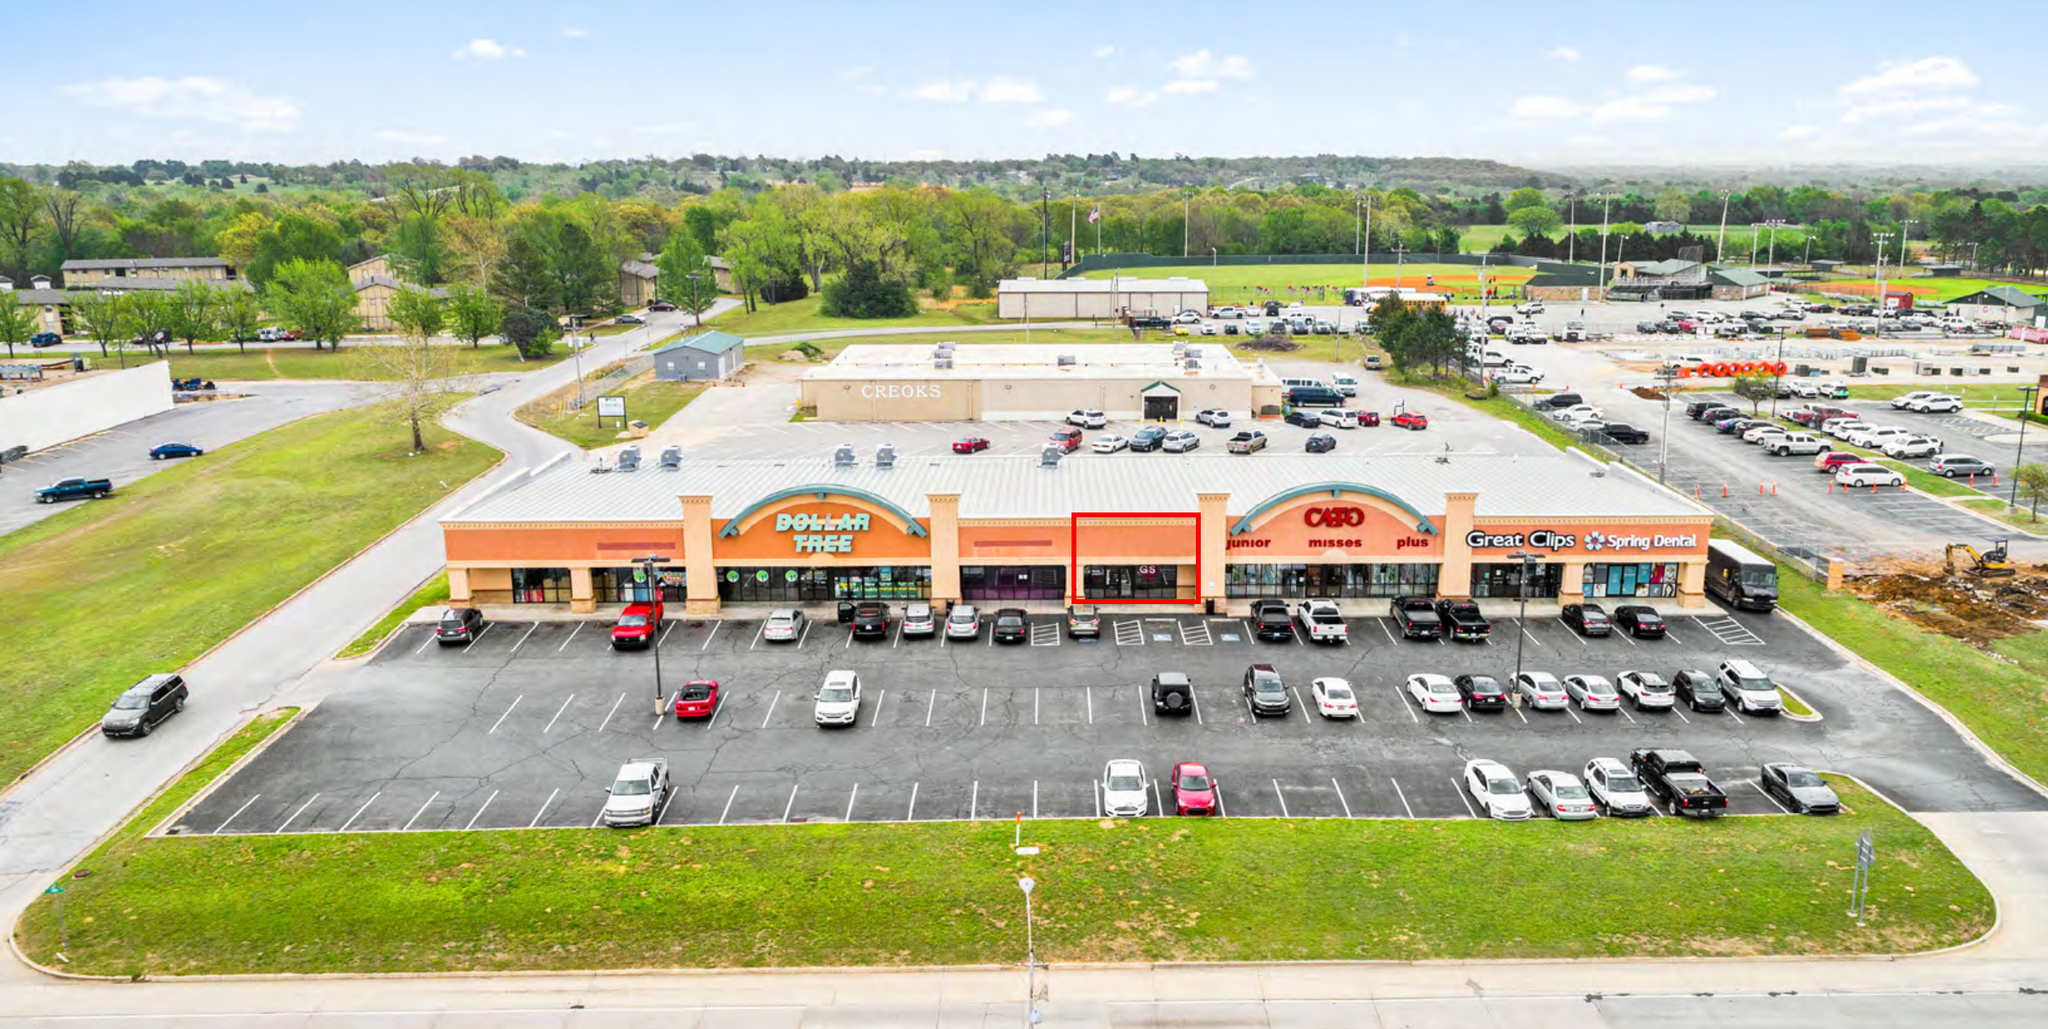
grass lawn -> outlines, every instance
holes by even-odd
[[[148,673],[174,670],[496,462],[498,453],[433,424],[427,426],[428,453],[408,457],[409,436],[389,404],[316,415],[166,468],[101,500],[78,503],[50,518],[0,538],[0,594],[8,600],[8,674],[0,679],[0,783],[10,780],[99,718],[114,695]],[[78,628],[87,611],[111,612],[119,631],[96,633],[89,647],[79,645]],[[196,703],[207,697],[205,683],[194,683]]]
[[[2013,285],[2025,292],[2040,294],[2048,293],[2048,285],[2030,285],[1971,278],[1938,278],[1924,275],[1910,274],[1903,278],[1893,278],[1888,268],[1884,283],[1886,292],[1908,292],[1914,294],[1916,306],[1939,304],[1997,285]],[[1875,295],[1876,278],[1834,280],[1808,287],[1814,293],[1851,293],[1867,297]]]
[[[1958,502],[1963,506],[2029,532],[2048,535],[2048,521],[2037,519],[2032,513],[2029,504],[2011,508],[2004,500],[1992,498],[1980,499],[1966,499]]]
[[[618,435],[622,430],[617,420],[607,418],[601,426],[594,399],[580,411],[572,410],[569,402],[574,396],[575,388],[573,384],[521,407],[516,413],[520,420],[586,449],[609,445],[620,441]],[[625,396],[628,421],[644,421],[656,428],[709,388],[709,383],[656,380],[650,371],[630,381],[618,394]]]
[[[282,348],[250,348],[246,354],[229,351],[200,351],[189,355],[177,349],[171,352],[171,375],[182,378],[195,377],[217,380],[322,379],[351,380],[373,380],[391,377],[363,353],[364,348],[346,346],[340,351]],[[520,372],[546,367],[569,356],[566,347],[558,345],[549,357],[521,361],[515,348],[496,345],[486,347],[448,346],[453,376],[489,372]],[[107,367],[110,359],[96,358],[96,367]]]
[[[1304,302],[1342,303],[1342,288],[1360,285],[1360,264],[1287,264],[1285,255],[1275,255],[1274,263],[1212,267],[1205,263],[1141,268],[1118,274],[1126,278],[1162,279],[1178,276],[1202,280],[1210,285],[1210,305],[1239,305],[1276,297],[1286,303],[1298,297],[1286,293],[1286,286],[1323,285],[1334,289],[1325,299]],[[1429,278],[1434,275],[1437,290],[1459,292],[1475,299],[1480,265],[1407,263],[1400,264],[1376,254],[1370,267],[1371,285],[1398,286],[1426,289]],[[1499,287],[1518,286],[1534,275],[1530,269],[1507,265],[1488,265],[1486,271]],[[1109,280],[1113,273],[1098,270],[1081,277],[1093,280]],[[1274,292],[1265,295],[1254,292],[1255,286],[1264,286]]]
[[[2019,384],[2001,384],[1966,386],[1926,383],[1901,383],[1878,385],[1851,385],[1849,389],[1851,398],[1865,400],[1888,400],[1911,392],[1924,391],[1940,392],[1960,397],[1968,407],[1992,408],[2004,406],[2017,408],[2024,402],[2018,390]]]
[[[952,309],[926,307],[907,319],[862,319],[829,317],[821,314],[822,298],[814,295],[805,299],[776,305],[758,304],[756,311],[750,314],[739,308],[705,320],[703,330],[692,327],[679,334],[678,338],[713,329],[745,337],[811,332],[839,328],[863,328],[893,326],[946,326],[992,324],[997,322],[994,301],[963,303]]]
[[[452,596],[446,573],[442,571],[407,599],[396,606],[381,620],[334,656],[341,659],[351,658],[370,652],[411,614],[421,608],[431,605],[445,604]]]
[[[1989,893],[1924,828],[1849,782],[1834,782],[1850,811],[1830,819],[1771,817],[1507,824],[1486,821],[1176,820],[1034,822],[1026,837],[1044,853],[1025,860],[1011,853],[1009,822],[698,827],[629,831],[557,830],[124,840],[91,858],[92,877],[69,884],[70,971],[122,975],[1012,963],[1024,939],[1017,876],[1033,875],[1036,948],[1049,961],[1437,959],[1896,952],[1953,945],[1980,936],[1993,921]],[[1881,843],[1866,929],[1845,916],[1855,838],[1868,828]],[[24,950],[48,962],[58,943],[54,916],[40,898],[19,926]],[[1692,883],[1683,904],[1647,883]],[[1516,889],[1494,888],[1511,869]]]

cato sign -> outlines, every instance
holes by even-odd
[[[1328,506],[1326,507],[1311,507],[1303,510],[1303,521],[1308,527],[1320,528],[1360,527],[1366,523],[1366,512],[1361,508],[1349,506]]]

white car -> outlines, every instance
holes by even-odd
[[[1243,311],[1233,305],[1226,305],[1221,307],[1216,308],[1212,315],[1215,318],[1225,318],[1234,319],[1243,317]]]
[[[814,697],[814,720],[819,726],[852,725],[857,721],[861,698],[861,682],[858,674],[850,670],[834,670],[827,673],[823,683]]]
[[[1148,777],[1141,762],[1131,759],[1117,759],[1106,763],[1101,783],[1103,810],[1109,817],[1142,817],[1147,813],[1150,797]]]
[[[604,825],[616,827],[650,825],[659,819],[669,788],[667,759],[650,757],[632,759],[622,765],[612,785],[605,790],[608,796],[601,813]]]
[[[1880,448],[1886,455],[1895,458],[1915,458],[1936,455],[1942,453],[1945,447],[1942,441],[1935,437],[1909,434],[1898,436],[1884,442]]]
[[[1161,439],[1161,449],[1166,452],[1179,453],[1190,451],[1196,449],[1200,446],[1200,438],[1198,434],[1188,430],[1174,430]]]
[[[1611,757],[1599,757],[1588,762],[1584,770],[1584,782],[1596,803],[1610,816],[1625,817],[1646,817],[1652,815],[1654,810],[1648,795],[1635,775],[1621,760]]]
[[[1357,396],[1358,381],[1355,377],[1345,374],[1337,374],[1332,377],[1331,384],[1341,395],[1348,397]]]
[[[1767,443],[1771,438],[1786,435],[1786,430],[1780,426],[1769,424],[1752,427],[1742,432],[1740,437],[1743,441],[1754,445]]]
[[[763,625],[762,636],[764,640],[779,641],[797,640],[801,637],[806,626],[806,617],[801,610],[793,608],[772,609]]]
[[[1589,711],[1598,710],[1619,711],[1621,704],[1621,695],[1605,677],[1598,675],[1572,675],[1566,677],[1563,682],[1568,696],[1579,703],[1581,710]]]
[[[1199,410],[1194,418],[1197,423],[1217,428],[1228,428],[1231,424],[1231,417],[1228,410],[1213,408]]]
[[[1548,814],[1559,820],[1589,820],[1598,817],[1591,795],[1577,777],[1568,772],[1549,770],[1537,770],[1529,775],[1529,791]]]
[[[1312,699],[1321,715],[1328,718],[1355,718],[1360,714],[1356,697],[1347,679],[1332,677],[1324,677],[1313,680],[1311,688]]]
[[[1964,406],[1962,398],[1951,395],[1940,394],[1919,400],[1909,405],[1906,409],[1921,413],[1943,413],[1961,411]]]
[[[948,639],[978,639],[980,626],[977,609],[972,605],[960,604],[951,609],[945,621],[945,634]]]
[[[1888,402],[1893,409],[1909,409],[1915,402],[1941,395],[1935,391],[1912,391],[1893,398]]]
[[[1351,429],[1355,429],[1358,425],[1358,413],[1354,411],[1349,411],[1337,409],[1325,409],[1317,416],[1323,426]]]
[[[1786,382],[1786,389],[1794,398],[1811,399],[1818,399],[1820,395],[1819,390],[1812,383],[1800,381]]]
[[[1465,787],[1485,815],[1498,820],[1511,821],[1525,820],[1531,817],[1532,809],[1520,783],[1506,767],[1492,760],[1477,759],[1466,762],[1463,778]]]
[[[1880,465],[1864,463],[1845,465],[1837,470],[1833,480],[1836,485],[1854,487],[1873,486],[1902,487],[1905,481],[1901,473]]]
[[[1458,713],[1463,709],[1461,696],[1451,678],[1435,674],[1422,673],[1410,675],[1406,681],[1406,691],[1426,711],[1432,713]]]
[[[1605,425],[1603,418],[1596,414],[1585,414],[1568,414],[1560,420],[1564,426],[1575,431],[1595,431],[1603,429]]]
[[[1180,324],[1189,325],[1201,323],[1202,318],[1199,313],[1192,311],[1184,311],[1177,314],[1173,320],[1173,324]]]
[[[1113,453],[1128,448],[1129,440],[1124,436],[1113,434],[1097,436],[1091,443],[1091,450],[1096,453]]]
[[[1656,672],[1629,670],[1618,675],[1617,685],[1621,694],[1631,699],[1636,709],[1670,709],[1675,706],[1676,696],[1674,687]]]
[[[1244,331],[1247,336],[1256,337],[1265,336],[1267,329],[1266,322],[1262,319],[1253,319],[1246,322]]]
[[[1522,696],[1523,700],[1533,709],[1544,710],[1564,710],[1568,705],[1568,695],[1562,683],[1549,673],[1538,671],[1524,671],[1516,676],[1511,685],[1511,689]]]
[[[1065,420],[1066,424],[1087,429],[1100,429],[1105,427],[1107,421],[1106,414],[1099,410],[1076,410],[1068,415]]]
[[[1836,439],[1846,441],[1847,434],[1856,430],[1864,424],[1859,418],[1852,416],[1846,417],[1835,417],[1824,420],[1818,427],[1820,432]]]
[[[1563,420],[1588,417],[1598,420],[1604,420],[1604,413],[1602,409],[1590,404],[1577,404],[1553,412],[1554,417]]]
[[[1912,431],[1901,427],[1889,426],[1870,426],[1848,432],[1843,438],[1853,445],[1868,448],[1879,449],[1892,439],[1914,435]]]
[[[1203,322],[1199,328],[1199,334],[1203,336],[1212,336],[1219,335],[1221,331],[1218,325],[1213,322]]]

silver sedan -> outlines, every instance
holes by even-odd
[[[1621,704],[1621,696],[1614,686],[1602,675],[1571,675],[1564,679],[1565,690],[1571,698],[1579,703],[1581,709],[1587,711],[1601,710],[1619,711]]]

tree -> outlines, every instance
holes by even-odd
[[[446,321],[442,301],[423,288],[402,288],[393,295],[387,306],[387,315],[400,332],[398,344],[364,348],[370,360],[394,386],[397,409],[411,430],[413,454],[426,450],[421,421],[431,413],[450,374],[451,363],[446,348],[436,347],[433,342]]]
[[[84,200],[81,194],[68,189],[56,188],[47,191],[44,195],[44,202],[58,246],[58,258],[60,263],[71,259],[74,255],[79,233],[78,214]]]
[[[674,304],[681,310],[697,316],[696,323],[701,327],[701,313],[715,302],[717,293],[714,274],[707,257],[693,233],[685,231],[672,234],[657,258],[657,289],[662,299]]]
[[[1752,417],[1758,414],[1762,402],[1776,397],[1778,384],[1775,377],[1767,375],[1745,375],[1737,378],[1731,388],[1740,397],[1752,403]]]
[[[88,336],[101,346],[103,356],[107,356],[112,348],[124,348],[129,335],[127,329],[127,294],[89,290],[81,290],[70,293],[69,305],[75,324],[82,324]]]
[[[504,229],[492,216],[468,214],[459,211],[445,216],[442,222],[448,245],[458,259],[459,266],[466,271],[473,271],[475,281],[481,285],[489,283],[493,270],[506,251],[509,241]]]
[[[1508,217],[1509,224],[1520,230],[1528,237],[1542,237],[1547,238],[1561,226],[1562,218],[1548,206],[1537,205],[1521,207],[1511,212]]]
[[[26,343],[36,330],[35,311],[32,305],[19,302],[19,297],[10,291],[0,291],[0,341],[7,344],[10,360],[15,356],[15,346]]]
[[[512,236],[505,246],[502,257],[491,271],[488,279],[490,293],[510,308],[546,309],[554,306],[555,284],[549,270],[547,257],[528,235],[520,233]]]
[[[545,311],[520,306],[504,313],[500,330],[506,342],[515,346],[523,359],[544,357],[550,352],[553,342],[561,337],[561,325]]]
[[[1415,355],[1408,345],[1410,335],[1415,324],[1415,314],[1397,295],[1388,295],[1371,308],[1368,315],[1368,324],[1376,340],[1388,354],[1390,361],[1396,370],[1404,372],[1416,364]]]
[[[1542,206],[1547,207],[1547,201],[1541,190],[1531,187],[1523,187],[1513,191],[1505,201],[1504,210],[1508,215],[1525,208]]]
[[[176,304],[169,293],[157,290],[139,290],[129,294],[126,304],[128,322],[126,326],[132,340],[138,341],[155,355],[161,356],[161,350],[166,350],[172,335]]]
[[[293,260],[334,262],[338,269],[342,248],[341,237],[333,226],[304,214],[286,213],[258,237],[255,252],[245,270],[245,276],[251,284],[260,287],[265,286],[281,265]]]
[[[858,260],[849,264],[844,273],[826,287],[821,310],[827,316],[867,319],[909,317],[917,312],[917,303],[906,284],[882,277],[878,266],[872,261]]]
[[[464,283],[449,287],[447,306],[449,326],[457,338],[471,343],[473,349],[479,346],[482,338],[497,333],[504,319],[504,307],[482,289],[470,284]]]
[[[580,315],[593,313],[608,300],[615,300],[617,295],[617,263],[609,259],[586,228],[573,221],[563,221],[546,253],[549,273],[555,284],[557,306],[566,314]]]
[[[1440,309],[1429,309],[1415,317],[1411,326],[1406,330],[1404,343],[1413,362],[1430,364],[1433,376],[1441,376],[1445,365],[1462,354],[1463,336],[1454,317]]]
[[[28,276],[31,245],[44,213],[42,197],[36,188],[22,178],[0,178],[0,244],[4,244],[10,263],[5,266],[17,281],[25,281]]]
[[[246,354],[246,344],[259,330],[262,314],[259,298],[253,290],[245,289],[228,290],[219,298],[216,313],[218,331],[237,343],[241,352]]]
[[[1683,190],[1676,186],[1668,186],[1657,193],[1654,203],[1654,213],[1658,219],[1683,223],[1689,220],[1692,207],[1692,200]]]
[[[2030,516],[2032,521],[2039,521],[2038,510],[2042,499],[2048,496],[2048,465],[2040,462],[2027,462],[2016,468],[2014,473],[2017,478],[2018,492],[2030,500]]]
[[[444,280],[449,258],[449,248],[439,222],[422,215],[414,215],[399,223],[392,235],[391,250],[394,265],[405,279],[418,285],[429,286]]]
[[[317,350],[322,342],[337,351],[344,336],[360,330],[361,322],[356,312],[355,290],[338,262],[294,258],[278,266],[263,293],[265,304],[287,327],[302,338],[314,341]]]
[[[218,331],[219,319],[220,295],[212,284],[198,280],[190,280],[182,283],[171,295],[170,323],[167,328],[173,338],[185,339],[191,355],[195,343],[202,339],[210,339]],[[237,292],[247,292],[238,285],[231,285]]]

